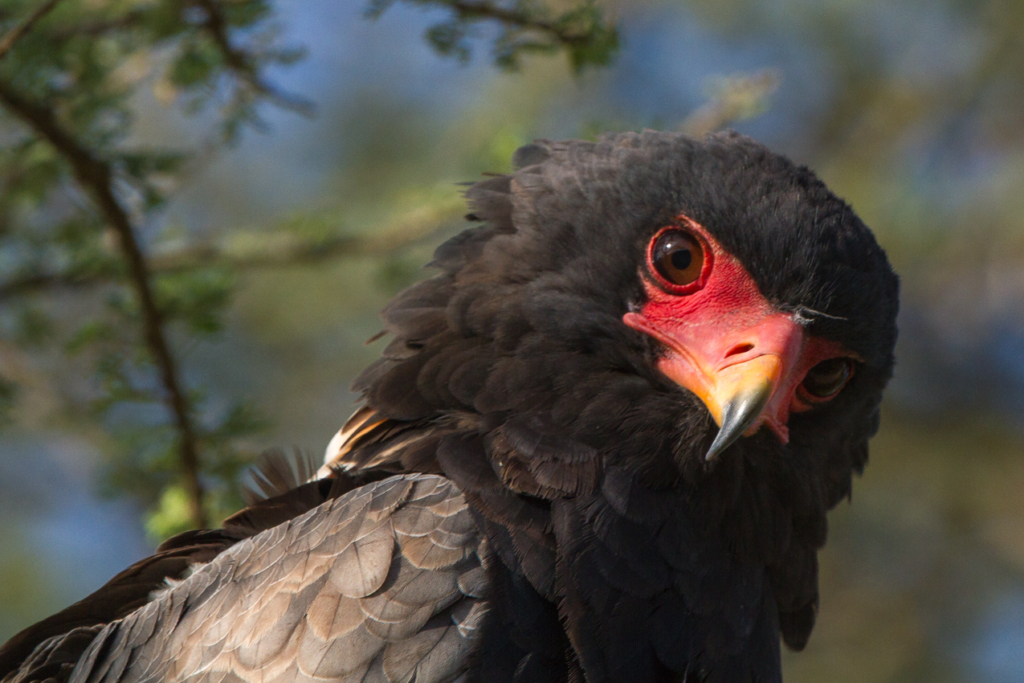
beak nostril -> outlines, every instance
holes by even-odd
[[[754,345],[751,343],[742,343],[737,345],[728,351],[725,355],[726,358],[741,354],[746,353],[754,349]]]

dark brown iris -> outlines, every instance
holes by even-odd
[[[671,284],[678,285],[687,285],[697,280],[700,276],[704,261],[704,252],[700,242],[690,234],[682,230],[667,230],[658,236],[654,245],[651,256],[654,267],[659,275]]]
[[[806,375],[802,384],[803,390],[812,397],[821,399],[830,398],[839,392],[846,384],[853,373],[853,361],[848,358],[834,358],[817,363]]]

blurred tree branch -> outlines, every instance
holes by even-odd
[[[469,41],[474,23],[488,20],[501,27],[501,32],[491,45],[494,62],[501,68],[516,69],[522,53],[533,52],[549,53],[564,47],[572,65],[577,72],[585,67],[606,65],[614,58],[619,46],[619,35],[615,24],[606,22],[602,12],[593,0],[585,0],[565,11],[554,15],[544,4],[520,0],[508,3],[458,0],[404,0],[407,4],[450,9],[454,15],[451,20],[434,25],[427,32],[426,39],[439,54],[467,61],[471,54]],[[366,16],[377,18],[398,0],[370,0]]]
[[[396,219],[367,235],[338,235],[317,239],[303,238],[287,232],[261,234],[246,233],[245,245],[232,244],[231,236],[216,242],[191,244],[181,247],[151,253],[147,258],[149,273],[153,275],[190,271],[200,268],[227,268],[235,271],[309,265],[342,258],[389,255],[436,235],[462,214],[464,209],[461,199],[456,203],[435,207],[425,207]],[[106,273],[36,273],[15,277],[0,285],[0,302],[23,295],[55,289],[74,289],[116,282],[116,276]]]
[[[189,502],[191,522],[201,528],[209,525],[204,505],[204,491],[200,476],[199,452],[191,416],[191,409],[180,380],[178,366],[165,334],[163,316],[156,303],[152,289],[150,268],[136,238],[128,213],[115,196],[114,177],[109,164],[99,159],[59,125],[52,111],[17,94],[8,84],[0,79],[0,103],[48,142],[68,161],[78,182],[92,197],[108,225],[116,231],[122,255],[128,266],[131,284],[141,308],[144,338],[152,358],[159,370],[168,406],[174,416],[178,433],[182,475]]]
[[[770,69],[766,69],[753,74],[737,74],[721,79],[712,85],[710,98],[708,102],[689,115],[679,126],[679,130],[693,137],[702,137],[708,133],[720,130],[736,122],[755,117],[767,110],[771,96],[777,89],[781,81],[780,73]]]
[[[265,97],[276,105],[306,116],[311,116],[315,111],[314,105],[306,99],[282,92],[265,82],[249,54],[233,45],[228,33],[228,24],[221,6],[214,0],[191,0],[194,6],[200,8],[206,14],[202,24],[221,52],[226,65],[257,94]]]
[[[145,12],[138,10],[130,10],[119,16],[110,19],[88,20],[77,23],[73,25],[60,27],[51,34],[52,39],[59,44],[76,37],[85,37],[94,38],[109,33],[123,30],[140,26],[145,18]]]
[[[210,0],[165,0],[118,16],[105,8],[71,7],[53,25],[33,36],[40,18],[57,7],[53,0],[39,7],[8,33],[4,41],[8,54],[0,80],[0,106],[27,127],[33,136],[14,146],[2,204],[10,221],[10,201],[26,190],[40,209],[67,185],[63,168],[44,157],[18,155],[39,141],[48,145],[71,173],[67,179],[92,198],[97,211],[94,219],[87,211],[63,227],[64,237],[52,242],[37,237],[31,223],[19,231],[6,230],[5,238],[20,237],[37,252],[59,255],[59,261],[90,265],[78,274],[129,287],[135,306],[116,297],[110,302],[122,325],[139,326],[144,356],[158,377],[159,393],[139,386],[140,352],[112,348],[99,354],[97,376],[107,393],[96,405],[107,411],[118,404],[160,401],[165,405],[173,426],[178,476],[189,526],[207,527],[209,518],[203,474],[217,463],[204,461],[194,414],[196,397],[185,387],[179,362],[166,335],[170,317],[178,317],[198,332],[218,329],[214,311],[227,299],[224,282],[157,282],[137,234],[138,221],[154,212],[166,199],[152,177],[174,172],[184,155],[156,151],[128,152],[119,146],[129,128],[129,100],[134,82],[119,76],[113,49],[125,56],[163,44],[174,46],[166,77],[176,90],[194,92],[194,102],[202,103],[218,90],[220,71],[237,78],[232,105],[223,112],[224,140],[231,139],[241,122],[257,123],[254,106],[263,99],[308,113],[301,101],[279,93],[261,78],[260,71],[267,63],[293,61],[297,53],[269,48],[267,43],[244,49],[232,44],[228,32],[254,26],[269,14],[264,0],[243,0],[226,4]],[[236,434],[257,423],[238,406],[221,427],[204,430],[209,449],[225,449],[224,434]],[[112,341],[118,334],[109,322],[86,324],[69,343],[69,348]],[[24,264],[35,284],[67,278],[59,271],[46,275],[37,260]],[[94,51],[92,37],[68,29],[85,27],[105,33],[106,53]],[[103,246],[107,230],[114,236],[116,259]],[[33,166],[47,169],[43,176],[25,171]],[[49,35],[57,35],[65,41],[56,49]],[[199,23],[190,8],[203,12]],[[25,178],[42,185],[23,186]],[[22,282],[19,291],[31,289]]]
[[[0,40],[0,59],[2,59],[11,49],[18,40],[24,35],[40,20],[47,14],[56,7],[61,0],[46,0],[29,15],[23,22],[12,29]]]
[[[585,26],[574,26],[568,22],[560,20],[546,20],[537,16],[522,6],[509,10],[487,2],[467,2],[460,0],[453,0],[449,2],[441,2],[452,8],[459,19],[467,20],[490,19],[506,25],[535,30],[546,34],[567,48],[593,40]]]

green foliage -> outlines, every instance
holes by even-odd
[[[252,462],[251,452],[239,447],[239,441],[248,439],[266,429],[268,422],[250,403],[242,402],[231,405],[222,415],[210,415],[200,423],[203,458],[205,491],[204,504],[207,516],[214,520],[220,520],[235,512],[243,504],[239,484],[239,473]],[[176,466],[176,451],[172,441],[169,448],[153,451],[149,465],[131,473],[133,478],[123,482],[123,486],[148,486],[160,499],[146,514],[145,529],[154,543],[193,527],[188,497],[183,487],[172,477]],[[152,435],[140,434],[139,449],[144,449]],[[122,489],[116,488],[110,492],[117,494]]]
[[[173,274],[158,278],[156,292],[159,303],[167,321],[180,320],[192,334],[199,336],[215,334],[222,329],[223,312],[230,300],[234,279],[225,269],[205,269]]]
[[[13,633],[22,628],[27,619],[38,616],[35,612],[40,604],[50,603],[50,597],[47,593],[47,581],[53,578],[44,566],[40,566],[36,557],[25,546],[25,540],[17,529],[3,528],[0,532],[0,544],[8,551],[0,554],[0,605],[5,606],[0,612],[0,633],[8,632]]]
[[[7,426],[13,419],[11,414],[16,402],[19,391],[19,386],[14,382],[6,377],[0,376],[0,426]]]
[[[14,339],[20,346],[28,348],[41,346],[53,333],[54,327],[50,318],[37,307],[27,302],[17,308],[14,313],[16,317],[14,327]]]
[[[491,45],[492,60],[500,69],[511,70],[518,68],[521,57],[529,53],[552,53],[564,48],[574,70],[578,72],[588,66],[605,66],[613,59],[619,48],[619,35],[615,26],[605,21],[603,12],[593,0],[587,0],[560,13],[540,3],[529,0],[515,0],[511,2],[472,0],[405,0],[408,4],[450,10],[452,17],[430,27],[424,37],[438,54],[465,62],[472,56],[471,39],[480,35],[479,24],[487,21],[498,22],[499,30]],[[397,0],[370,0],[366,12],[367,17],[377,18]]]
[[[145,525],[148,536],[155,541],[161,540],[190,529],[188,525],[190,512],[188,496],[184,489],[179,485],[170,485],[164,489],[154,509],[148,516]]]
[[[574,68],[578,71],[587,65],[604,66],[609,64],[619,49],[619,35],[615,27],[604,22],[600,9],[591,2],[562,15],[556,20],[556,24],[562,32],[579,37],[569,45],[569,57]]]
[[[154,537],[189,526],[193,520],[172,504],[184,490],[178,454],[181,434],[168,406],[167,389],[142,332],[137,283],[130,279],[119,240],[98,208],[81,196],[96,197],[97,187],[85,186],[73,171],[74,155],[39,133],[43,115],[11,107],[8,96],[0,130],[7,142],[0,153],[0,269],[11,304],[0,312],[11,340],[33,349],[55,340],[68,352],[88,360],[93,369],[90,414],[114,436],[103,489],[112,496],[131,492],[147,506]],[[186,112],[197,113],[217,104],[211,132],[224,143],[234,141],[243,123],[259,121],[257,110],[263,101],[292,102],[260,79],[268,65],[293,63],[302,51],[277,45],[271,5],[267,0],[212,1],[122,1],[102,3],[62,2],[27,33],[0,63],[0,88],[49,113],[67,136],[91,156],[110,166],[113,196],[139,225],[161,225],[159,212],[168,199],[167,188],[189,160],[188,150],[142,148],[128,144],[133,122],[133,96],[148,83],[165,103],[179,102]],[[232,405],[220,419],[207,418],[206,402],[196,395],[188,402],[202,459],[201,476],[210,520],[238,503],[236,477],[254,454],[241,443],[264,425],[248,405]],[[234,280],[224,268],[190,268],[152,278],[151,286],[166,328],[189,338],[207,337],[220,331]],[[36,284],[75,285],[98,280],[105,282],[101,305],[89,315],[54,316],[48,297],[34,294]],[[0,31],[9,31],[36,6],[36,2],[8,2],[0,14]],[[14,386],[5,381],[0,390],[0,405],[13,402]],[[161,239],[159,227],[147,240]]]
[[[214,522],[239,506],[239,473],[254,457],[253,438],[268,424],[248,402],[227,403],[189,382],[178,350],[220,333],[235,285],[235,273],[201,248],[183,249],[184,258],[160,261],[159,248],[182,238],[165,226],[162,214],[173,188],[186,176],[193,153],[237,142],[244,127],[262,127],[260,110],[266,103],[309,114],[310,104],[276,89],[263,77],[269,67],[292,64],[305,54],[300,47],[282,45],[273,0],[63,0],[34,23],[0,59],[0,334],[38,355],[49,349],[69,354],[75,367],[91,367],[84,416],[111,436],[101,490],[110,496],[134,495],[146,508],[146,527],[154,541],[208,520]],[[451,0],[410,0],[410,4],[450,9],[452,18],[429,29],[426,40],[441,54],[466,60],[483,21],[497,27],[491,41],[495,64],[513,69],[523,53],[565,50],[575,69],[608,63],[617,49],[617,33],[591,1],[558,12],[531,0],[492,3]],[[148,88],[159,102],[200,118],[210,128],[202,145],[172,149],[144,147],[132,142],[136,98]],[[285,242],[250,249],[254,263],[271,263],[282,253],[299,263],[316,261],[342,249],[352,238],[338,233],[337,226],[296,224]],[[0,35],[8,35],[40,6],[37,0],[7,0],[0,9]],[[399,257],[388,257],[378,271],[381,285],[391,290],[410,281],[417,271]],[[18,392],[12,381],[0,377],[0,417],[8,414]],[[77,296],[72,307],[52,294],[83,289],[94,296]],[[376,17],[391,4],[389,0],[372,0],[366,13]],[[186,460],[190,449],[198,454],[199,473],[191,476]],[[504,161],[514,141],[505,140],[499,157]],[[253,234],[253,243],[269,242],[266,235]]]

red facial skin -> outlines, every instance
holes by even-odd
[[[724,249],[697,222],[680,215],[676,224],[664,228],[653,237],[647,249],[647,270],[643,278],[648,301],[639,312],[625,313],[624,323],[659,340],[667,350],[658,363],[658,370],[702,399],[720,426],[722,405],[742,390],[759,382],[771,384],[771,395],[764,409],[745,434],[750,435],[766,424],[784,444],[788,442],[788,414],[803,411],[824,400],[798,390],[808,371],[821,361],[838,357],[856,357],[837,343],[807,335],[793,314],[779,311],[767,301],[741,263]],[[688,231],[703,243],[704,263],[698,280],[686,285],[674,285],[659,274],[652,259],[653,247],[663,232],[676,229]]]

